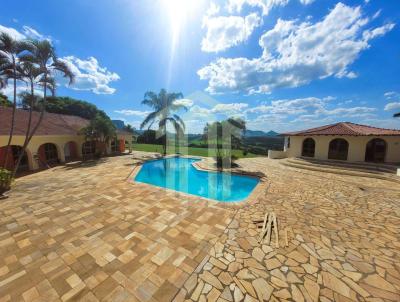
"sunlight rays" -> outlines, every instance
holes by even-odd
[[[191,19],[198,11],[202,6],[204,4],[204,0],[162,0],[162,4],[161,9],[165,10],[169,19],[170,28],[171,36],[171,45],[169,62],[168,66],[167,81],[167,87],[168,89],[171,81],[173,63],[175,58],[176,50],[180,43],[180,39],[185,28],[189,24],[187,24]]]

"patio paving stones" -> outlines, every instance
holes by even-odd
[[[198,198],[146,185],[126,181],[135,161],[131,155],[106,159],[83,167],[59,167],[18,179],[10,197],[0,203],[0,301],[369,301],[400,301],[400,189],[387,181],[302,170],[280,166],[279,162],[262,158],[246,159],[238,161],[244,170],[263,173],[267,176],[268,188],[256,201],[236,207],[228,207]],[[277,214],[280,236],[280,248],[257,242],[261,230],[255,222],[271,211]],[[285,247],[283,229],[290,228],[289,246]],[[138,159],[145,154],[137,152],[133,156]]]

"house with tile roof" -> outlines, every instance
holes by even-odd
[[[347,122],[342,122],[300,131],[284,133],[285,139],[285,146],[283,152],[275,151],[269,152],[270,158],[300,157],[320,159],[321,160],[336,160],[356,162],[391,163],[400,163],[400,130],[388,129],[375,127]]]
[[[89,120],[75,116],[61,114],[45,113],[42,121],[37,131],[28,146],[25,154],[22,160],[19,171],[30,171],[84,158],[91,158],[96,151],[97,146],[90,141],[86,140],[84,135],[81,134],[80,130],[89,124]],[[17,109],[15,117],[14,133],[10,148],[7,163],[4,162],[11,124],[12,116],[12,108],[0,107],[0,165],[4,165],[7,169],[12,169],[23,144],[28,126],[29,112],[25,110]],[[116,138],[106,147],[107,153],[125,152],[126,144],[131,148],[132,140],[132,134],[118,129]],[[40,116],[40,112],[33,112],[32,117],[32,125],[36,125]]]

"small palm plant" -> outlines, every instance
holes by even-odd
[[[215,150],[215,154],[216,164],[218,168],[228,168],[232,166],[234,161],[236,157],[232,155],[231,148],[232,150],[232,141],[239,145],[246,130],[246,124],[244,120],[237,118],[227,118],[229,119],[220,122],[218,121],[206,125],[204,132],[203,139],[208,141],[209,146]]]
[[[139,127],[142,129],[147,126],[150,128],[154,123],[158,122],[158,129],[159,135],[164,136],[163,152],[165,156],[167,149],[167,123],[170,123],[174,127],[177,137],[182,137],[185,130],[185,123],[181,118],[176,112],[180,110],[189,110],[186,106],[175,101],[184,97],[182,93],[168,93],[165,89],[161,89],[159,93],[157,94],[153,92],[146,92],[142,104],[151,107],[153,110],[144,120]]]

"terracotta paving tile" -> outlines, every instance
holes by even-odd
[[[400,263],[400,237],[395,235],[400,231],[399,217],[400,188],[396,188],[389,182],[373,179],[343,176],[285,168],[276,161],[258,158],[254,159],[238,160],[243,170],[264,172],[268,179],[268,190],[255,202],[238,210],[228,227],[219,238],[209,253],[211,257],[186,280],[184,288],[176,297],[193,301],[205,301],[204,295],[209,299],[216,299],[230,301],[255,301],[259,299],[266,301],[397,301],[400,297],[399,275],[400,265],[393,267],[393,263]],[[264,213],[275,211],[278,217],[280,248],[258,241],[261,226],[257,221],[263,221]],[[285,247],[285,228],[289,229],[288,247]],[[221,284],[229,284],[231,277],[234,283],[224,288]],[[207,161],[202,161],[202,167],[209,168]],[[377,260],[384,256],[386,260]]]
[[[9,198],[0,202],[0,301],[173,301],[256,301],[260,298],[276,301],[400,301],[400,213],[399,209],[400,191],[387,182],[373,179],[326,174],[283,167],[279,162],[261,158],[238,160],[244,170],[264,173],[267,177],[258,198],[242,207],[230,207],[151,186],[126,181],[137,158],[148,155],[138,152],[133,155],[108,158],[87,167],[70,168],[58,167],[18,179]],[[255,221],[262,219],[266,211],[273,211],[277,214],[281,248],[258,242],[260,228]],[[289,229],[289,246],[285,248],[284,227]]]

